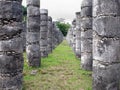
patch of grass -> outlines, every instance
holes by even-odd
[[[39,68],[34,68],[28,67],[27,62],[25,62],[24,69],[24,77],[23,90],[92,90],[92,80],[91,75],[92,73],[88,71],[85,71],[80,68],[80,60],[76,59],[76,58],[72,50],[64,40],[53,52],[53,53],[48,56],[48,58],[42,58],[42,66]],[[30,73],[32,69],[38,70],[38,72],[35,76],[31,76]],[[26,54],[24,54],[24,57],[26,61]]]

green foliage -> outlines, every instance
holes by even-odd
[[[70,27],[70,24],[66,23],[68,24],[64,23],[58,22],[56,24],[59,29],[60,29],[64,36],[66,36],[68,31]]]
[[[72,50],[64,40],[63,43],[58,46],[53,52],[53,53],[48,56],[48,58],[42,58],[41,63],[42,61],[42,65],[41,68],[30,68],[27,64],[27,62],[26,61],[24,67],[24,71],[23,76],[24,74],[24,79],[23,90],[92,90],[92,83],[91,72],[85,71],[80,68],[80,60],[76,59],[76,58]],[[33,76],[34,75],[30,75],[31,70],[38,70],[37,74]],[[24,55],[25,61],[27,60],[25,52]]]
[[[26,21],[27,12],[27,8],[23,6],[22,7],[23,17],[23,21]]]

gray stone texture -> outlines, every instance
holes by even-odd
[[[56,24],[56,22],[53,22],[53,31],[52,36],[53,34],[52,39],[52,47],[53,51],[63,40],[63,36],[64,37],[62,33],[59,29]]]
[[[66,39],[70,47],[72,47],[73,39],[73,32],[72,25],[68,31]]]
[[[93,36],[92,31],[93,33],[92,28],[92,0],[84,0],[82,1],[81,10],[81,65],[82,69],[87,70],[92,70],[92,60],[93,62],[92,53],[92,34]]]
[[[41,57],[43,57],[43,58],[48,56],[48,49],[47,47],[48,43],[48,39],[47,41],[48,37],[48,33],[47,35],[48,31],[48,10],[46,9],[40,9],[40,21],[41,19],[40,24],[40,45]]]
[[[23,22],[23,32],[21,34],[22,40],[23,38],[23,44],[22,42],[23,46],[23,51],[26,51],[26,30],[27,32],[26,22]]]
[[[76,47],[75,53],[76,51],[76,56],[77,58],[81,58],[81,30],[80,26],[81,16],[80,12],[76,12],[76,45],[75,49]]]
[[[70,30],[69,28],[66,38],[67,42],[69,45],[70,47],[71,45],[71,38],[69,38],[73,35],[71,35],[72,31],[70,26]]]
[[[120,5],[120,0],[93,0],[93,32],[94,30],[93,35],[93,61],[93,90],[120,90],[119,86],[120,70],[120,54],[119,56],[120,50],[120,24],[119,26],[120,21],[119,17],[120,13],[119,11]]]
[[[38,0],[27,0],[27,27],[26,42],[26,50],[28,61],[29,66],[34,67],[39,67],[41,64],[41,62],[40,57],[41,59],[40,52],[40,44],[39,40],[40,36],[40,9],[39,11],[40,5],[40,1]]]
[[[76,20],[75,18],[72,22],[72,36],[73,34],[72,43],[72,49],[75,54],[76,52],[76,30],[77,32],[76,27]]]
[[[14,1],[10,0],[1,0],[0,3],[0,90],[21,90],[22,88],[22,84],[23,74],[22,76],[23,68],[23,54],[22,56],[23,51],[23,47],[21,42],[23,42],[22,40],[21,33],[23,32],[22,19],[22,9],[21,0]]]

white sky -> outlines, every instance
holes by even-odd
[[[76,12],[80,11],[80,7],[81,3],[82,0],[40,0],[41,4],[40,8],[43,8],[48,9],[49,13],[49,16],[51,16],[55,19],[62,18],[64,18],[68,20],[73,20],[75,16],[75,12]],[[26,7],[26,5],[25,1],[27,0],[23,0],[23,5],[25,5]]]

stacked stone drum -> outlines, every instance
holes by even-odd
[[[28,60],[29,66],[35,67],[39,67],[41,63],[40,60],[40,45],[39,41],[40,35],[40,9],[39,11],[40,5],[40,0],[27,0],[27,31],[26,40],[27,38],[26,43],[26,49]]]
[[[23,57],[22,53],[23,53],[22,39],[21,34],[23,29],[22,22],[22,6],[21,4],[22,0],[0,0],[0,90],[21,90],[22,88],[22,76],[23,68]]]

